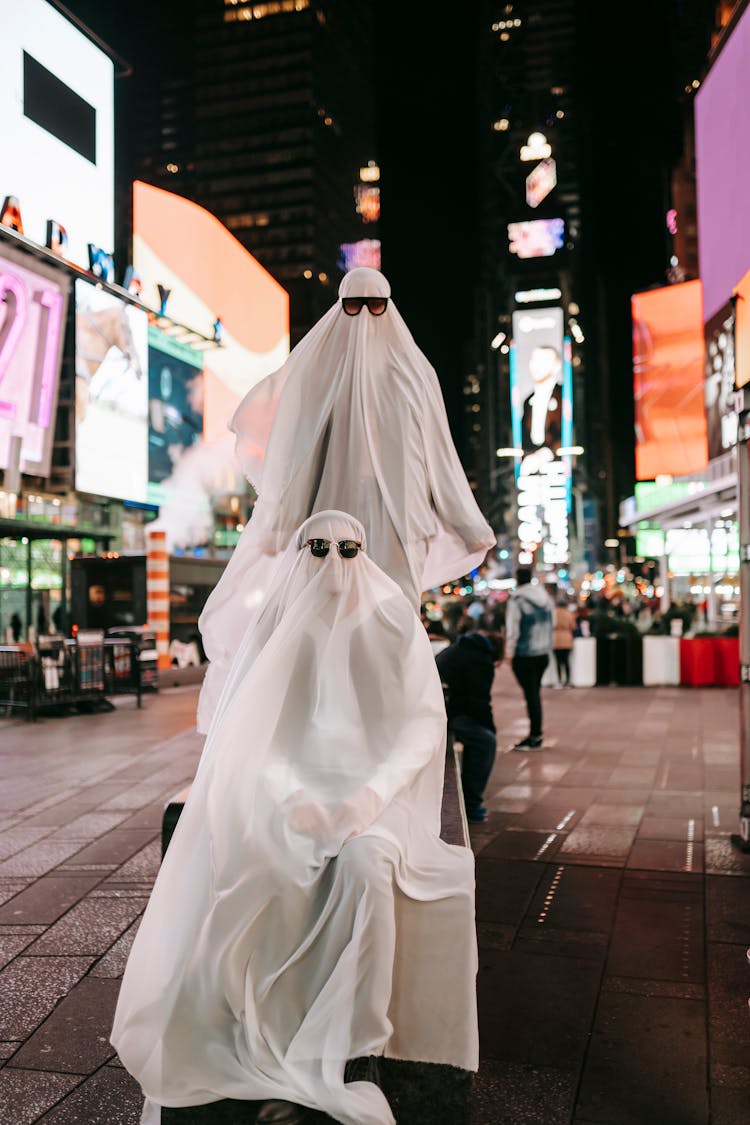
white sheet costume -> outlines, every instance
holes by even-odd
[[[353,560],[339,557],[336,540],[365,541],[363,526],[343,513],[325,512],[305,521],[281,561],[274,589],[253,615],[222,693],[193,785],[158,875],[124,974],[111,1039],[125,1067],[140,1081],[149,1105],[184,1106],[226,1099],[281,1099],[321,1109],[345,1125],[394,1125],[384,1093],[371,1082],[343,1082],[346,1059],[374,1054],[477,1069],[478,1055],[475,983],[474,861],[471,849],[446,844],[439,838],[446,718],[440,681],[426,632],[401,590],[362,551]],[[334,542],[326,558],[314,558],[304,543],[317,536]]]
[[[243,470],[258,492],[259,500],[223,575],[207,602],[198,624],[210,664],[200,699],[198,727],[206,731],[231,660],[247,624],[252,605],[267,587],[277,554],[288,546],[297,527],[312,513],[332,508],[349,512],[366,527],[370,557],[399,584],[417,610],[422,591],[463,576],[481,563],[496,538],[477,506],[452,440],[437,375],[416,343],[390,297],[390,285],[379,271],[359,267],[343,276],[339,296],[388,296],[386,313],[373,317],[365,307],[357,316],[347,316],[338,301],[293,350],[282,368],[257,384],[239,405],[230,424]]]

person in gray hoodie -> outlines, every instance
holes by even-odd
[[[509,596],[506,615],[506,655],[510,658],[513,672],[524,694],[530,725],[529,735],[514,746],[515,751],[540,750],[542,743],[542,717],[541,684],[552,646],[553,617],[550,599],[544,587],[532,582],[532,571],[527,568],[519,568],[516,573],[516,587]]]

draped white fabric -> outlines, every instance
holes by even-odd
[[[437,375],[417,345],[391,299],[383,316],[372,316],[365,307],[357,316],[347,316],[338,301],[294,348],[284,366],[254,387],[238,407],[230,423],[243,469],[260,497],[222,578],[205,605],[199,624],[206,653],[211,662],[199,704],[199,729],[206,731],[228,668],[255,601],[268,586],[279,552],[286,548],[300,522],[315,512],[333,508],[351,513],[367,528],[370,557],[401,587],[416,609],[423,590],[459,578],[481,563],[496,539],[478,507],[453,444]],[[388,282],[379,271],[363,268],[350,271],[341,281],[340,296],[391,296]]]
[[[373,1083],[342,1081],[347,1058],[378,1054],[477,1069],[478,1052],[475,989],[474,865],[471,849],[448,845],[439,838],[446,718],[439,676],[426,633],[401,589],[362,552],[352,559],[341,558],[334,543],[348,538],[365,543],[364,527],[343,513],[323,512],[304,522],[279,562],[272,592],[255,609],[224,687],[189,796],[161,867],[126,967],[110,1039],[153,1105],[182,1106],[219,1100],[280,1098],[321,1109],[344,1125],[393,1125],[394,1118],[382,1092]],[[318,536],[334,542],[325,559],[313,557],[303,544]]]

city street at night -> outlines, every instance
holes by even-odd
[[[0,1102],[0,1125],[741,1125],[750,1123],[750,144],[750,0],[593,4],[585,0],[480,0],[447,8],[378,0],[0,0]]]
[[[737,696],[728,689],[616,688],[544,690],[548,739],[540,752],[518,753],[507,749],[523,729],[522,699],[506,667],[497,674],[493,698],[500,750],[488,790],[489,820],[470,829],[477,865],[481,1063],[466,1116],[445,1116],[440,1085],[426,1071],[424,1105],[407,1125],[435,1125],[462,1120],[473,1125],[611,1125],[640,1122],[686,1125],[742,1125],[750,1088],[748,998],[750,994],[750,859],[732,846],[738,814]],[[193,730],[197,688],[183,685],[147,699],[141,711],[124,699],[113,713],[45,719],[35,724],[3,720],[0,946],[3,960],[0,988],[4,1068],[0,1074],[0,1120],[18,1125],[41,1121],[62,1125],[137,1125],[142,1101],[137,1083],[119,1065],[108,1038],[123,965],[158,867],[163,808],[192,778],[202,740]],[[169,1122],[240,1122],[236,1103],[200,1111],[169,1111]]]

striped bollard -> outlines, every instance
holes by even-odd
[[[169,558],[166,545],[166,532],[159,530],[148,531],[147,574],[147,611],[149,628],[155,632],[158,663],[158,669],[168,669],[172,665],[169,653],[170,622]]]

